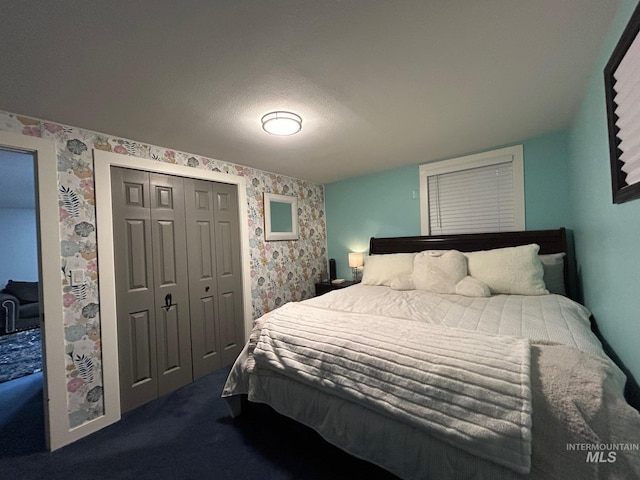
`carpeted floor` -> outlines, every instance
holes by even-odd
[[[2,478],[62,480],[73,478],[101,479],[172,480],[202,479],[223,480],[348,480],[366,478],[370,480],[398,480],[395,476],[373,465],[355,458],[328,444],[313,431],[279,415],[266,406],[253,404],[237,419],[232,419],[220,394],[229,369],[223,369],[124,415],[121,421],[55,452],[34,451],[29,445],[42,443],[40,438],[28,438],[34,434],[25,429],[20,436],[20,419],[12,422],[11,436],[5,435],[5,428],[0,436],[0,474]],[[23,449],[12,447],[6,445],[10,442],[18,442]],[[38,400],[37,395],[29,402],[32,406]],[[22,411],[29,411],[28,406],[23,406]],[[42,412],[41,390],[39,400]]]
[[[42,369],[42,353],[40,329],[36,329],[0,336],[0,383],[12,380],[41,371]]]
[[[44,451],[45,447],[44,420],[43,376],[41,372],[0,384],[0,465],[2,462],[2,458],[15,456],[26,455]],[[4,478],[1,472],[0,478]]]

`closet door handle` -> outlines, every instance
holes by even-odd
[[[163,308],[168,311],[171,308],[172,304],[172,296],[170,293],[165,296],[165,305]]]

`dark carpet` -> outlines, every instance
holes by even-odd
[[[247,403],[242,415],[235,420],[230,417],[220,394],[228,372],[225,368],[161,398],[124,415],[121,421],[55,452],[42,452],[42,439],[24,429],[25,439],[14,426],[21,424],[17,416],[10,433],[3,426],[0,438],[0,478],[63,480],[73,478],[118,480],[123,479],[183,480],[192,479],[336,480],[349,479],[391,480],[397,478],[382,469],[353,457],[325,442],[314,431],[277,414],[267,406]],[[23,450],[8,447],[7,442],[20,442]],[[27,445],[40,442],[40,452]],[[32,406],[21,408],[35,416]],[[42,422],[42,400],[40,391],[40,418]],[[37,398],[28,403],[37,403]]]
[[[42,369],[42,355],[40,329],[36,329],[0,336],[0,383],[12,380],[41,371]]]
[[[0,384],[0,465],[3,457],[7,457],[42,452],[45,448],[44,423],[43,376],[41,372]],[[0,478],[4,478],[2,475],[0,466]]]

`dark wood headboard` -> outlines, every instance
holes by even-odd
[[[397,253],[413,253],[431,249],[436,250],[454,249],[463,252],[468,252],[518,246],[534,243],[540,246],[539,254],[548,254],[565,252],[565,287],[569,297],[576,299],[575,276],[571,273],[574,264],[573,251],[567,239],[567,234],[564,228],[552,230],[541,230],[469,234],[377,238],[371,237],[370,242],[369,255]]]
[[[565,228],[554,230],[545,230],[510,232],[424,236],[379,238],[371,237],[370,242],[369,254],[412,253],[432,249],[436,250],[451,249],[467,252],[524,245],[535,243],[539,245],[541,254],[547,254],[563,252],[569,254]]]

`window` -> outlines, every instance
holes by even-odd
[[[640,131],[638,119],[640,108],[638,100],[640,96],[640,74],[637,67],[640,59],[640,4],[634,12],[607,64],[604,71],[609,136],[610,164],[612,181],[613,201],[617,204],[640,198],[640,143],[638,139]]]
[[[523,146],[519,145],[489,152],[420,165],[421,230],[423,235],[494,232],[525,230],[524,211]]]

